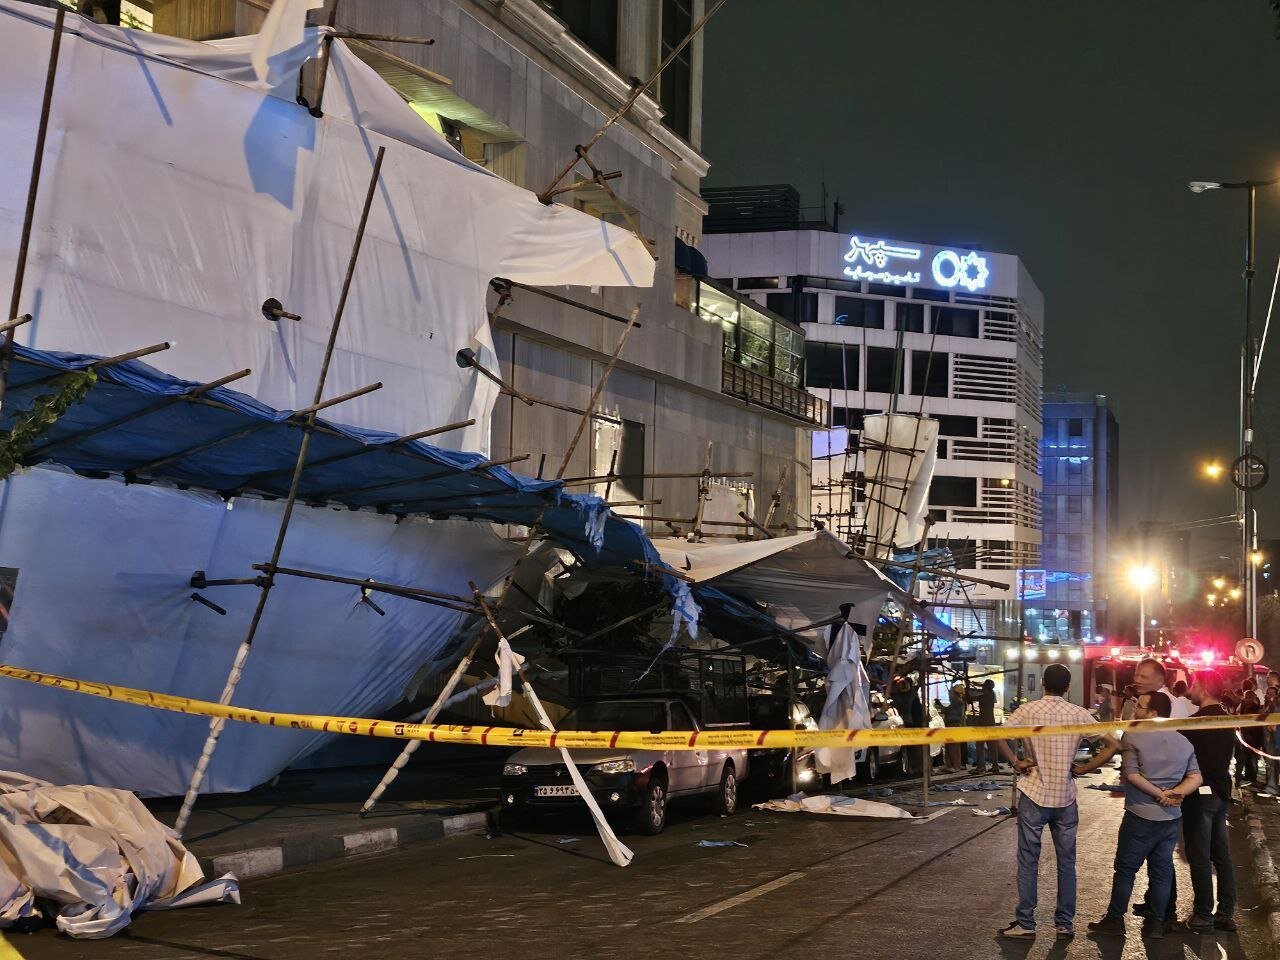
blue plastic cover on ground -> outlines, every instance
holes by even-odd
[[[87,476],[121,476],[128,482],[157,482],[214,491],[226,497],[248,494],[279,498],[287,496],[302,436],[304,417],[271,408],[246,395],[221,386],[196,394],[197,383],[180,380],[135,360],[97,367],[98,380],[84,400],[72,406],[24,454],[22,464],[56,463]],[[590,567],[631,564],[657,570],[663,564],[643,530],[613,515],[599,496],[568,494],[560,482],[523,477],[476,454],[445,450],[421,440],[404,442],[392,434],[361,429],[318,418],[299,491],[299,502],[372,509],[386,514],[462,518],[528,526],[540,521],[547,535]],[[57,392],[50,378],[87,367],[101,358],[36,350],[15,345],[0,428],[6,429],[41,396]],[[687,588],[668,577],[679,613],[690,614]]]

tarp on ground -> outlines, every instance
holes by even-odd
[[[87,786],[56,786],[0,770],[0,929],[34,914],[36,899],[49,913],[59,931],[76,939],[105,939],[128,926],[135,911],[197,905],[221,901],[240,903],[236,878],[227,876],[207,884],[200,866],[175,833],[157,821],[132,792]]]
[[[176,345],[156,362],[165,373],[203,383],[249,367],[240,389],[274,409],[298,409],[310,403],[378,146],[387,150],[327,386],[332,397],[381,380],[385,387],[344,407],[345,421],[402,435],[473,417],[476,425],[439,439],[448,448],[486,452],[495,385],[454,362],[456,350],[471,345],[491,369],[497,368],[485,311],[487,282],[495,275],[534,285],[649,286],[654,260],[634,234],[562,205],[549,205],[461,157],[341,41],[334,41],[321,119],[296,102],[298,68],[320,48],[318,31],[272,60],[272,89],[258,89],[250,61],[253,37],[204,44],[101,25],[68,14],[61,50],[26,278],[19,310],[35,319],[17,332],[18,342],[41,349],[110,356],[169,339]],[[0,276],[13,276],[50,51],[54,11],[14,0],[0,0],[0,197]],[[268,298],[278,299],[303,321],[267,321],[261,307]]]

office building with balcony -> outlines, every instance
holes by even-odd
[[[935,521],[926,545],[950,547],[960,573],[988,582],[929,581],[920,588],[960,630],[985,639],[1019,634],[1018,570],[1040,570],[1043,295],[1018,257],[962,244],[929,243],[836,230],[823,220],[806,221],[793,188],[780,187],[704,189],[710,208],[701,249],[720,288],[750,298],[804,331],[806,388],[830,405],[829,429],[814,434],[812,516],[845,538],[856,539],[866,513],[858,438],[865,415],[885,412],[920,413],[940,422],[938,461],[927,504]]]
[[[1112,583],[1111,559],[1118,516],[1118,424],[1106,396],[1061,394],[1050,396],[1043,405],[1043,515],[1042,576],[1030,577],[1037,589],[1025,595],[1027,632],[1034,640],[1065,642],[1100,642],[1108,631],[1108,604]]]

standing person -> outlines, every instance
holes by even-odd
[[[983,682],[978,692],[969,694],[969,699],[977,704],[978,710],[976,725],[982,727],[996,727],[995,712],[996,697],[994,680],[988,679]],[[999,741],[977,741],[976,746],[975,767],[969,772],[980,775],[984,770],[984,762],[988,753],[990,757],[990,773],[1000,773],[998,745]]]
[[[965,723],[965,705],[964,687],[962,683],[957,683],[951,686],[948,703],[942,712],[945,726],[949,728],[963,727]],[[949,773],[963,772],[965,767],[963,743],[946,744],[946,764],[943,769]]]
[[[1173,876],[1173,851],[1176,846],[1182,801],[1197,790],[1202,782],[1192,744],[1177,731],[1156,730],[1126,733],[1121,741],[1121,779],[1125,786],[1125,810],[1118,836],[1110,903],[1103,918],[1087,926],[1095,934],[1125,935],[1124,919],[1137,872],[1145,862],[1148,868],[1147,915],[1142,926],[1143,937],[1162,939],[1166,925],[1165,918]],[[1136,713],[1136,719],[1169,718],[1173,706],[1169,697],[1160,691],[1140,693]]]
[[[1134,685],[1130,683],[1123,688],[1123,700],[1121,710],[1120,719],[1126,721],[1134,719],[1137,691]]]
[[[1253,751],[1262,749],[1263,741],[1263,728],[1255,726],[1243,728],[1239,734],[1244,743],[1237,741],[1236,750],[1236,785],[1247,784],[1251,787],[1255,787],[1258,773],[1258,754]],[[1254,715],[1260,713],[1262,709],[1261,704],[1255,692],[1251,689],[1243,693],[1240,704],[1236,711],[1237,715]]]
[[[1273,796],[1280,794],[1280,761],[1271,758],[1280,755],[1277,746],[1277,732],[1280,728],[1275,725],[1262,728],[1263,751],[1271,755],[1265,759],[1266,769],[1266,784],[1261,793]],[[1280,687],[1273,687],[1268,683],[1262,708],[1264,712],[1271,714],[1280,712]],[[1269,682],[1272,674],[1268,675]]]
[[[1190,716],[1194,714],[1197,708],[1194,702],[1187,696],[1189,688],[1187,682],[1183,680],[1179,680],[1171,687],[1171,697],[1176,707],[1181,704],[1181,709],[1185,710],[1185,716]]]
[[[1034,936],[1038,887],[1037,883],[1043,828],[1049,826],[1057,862],[1057,897],[1054,920],[1057,935],[1073,936],[1076,899],[1075,846],[1078,823],[1077,792],[1073,777],[1097,770],[1116,753],[1120,745],[1109,735],[1102,736],[1106,748],[1086,764],[1072,765],[1082,737],[1064,734],[1037,738],[1028,742],[1028,758],[1017,759],[1006,741],[998,741],[999,750],[1020,776],[1015,787],[1022,795],[1017,805],[1018,835],[1018,903],[1015,921],[999,932],[1001,936],[1015,938]],[[1008,718],[1011,726],[1086,724],[1095,722],[1089,711],[1064,699],[1071,683],[1071,671],[1062,664],[1047,665],[1042,676],[1043,697],[1020,707]]]
[[[1227,826],[1227,812],[1231,794],[1230,764],[1236,742],[1233,729],[1188,730],[1183,734],[1193,745],[1204,787],[1187,797],[1183,804],[1182,829],[1194,896],[1193,911],[1185,923],[1195,933],[1212,933],[1215,929],[1233,931],[1237,928],[1233,917],[1236,901],[1236,887]],[[1207,669],[1196,674],[1189,696],[1200,706],[1195,717],[1228,715],[1219,699],[1224,689],[1221,676]],[[1216,871],[1217,897],[1215,911],[1214,876]]]
[[[1171,717],[1179,719],[1189,716],[1196,707],[1188,700],[1176,701],[1173,694],[1166,684],[1166,671],[1164,666],[1155,658],[1146,658],[1137,665],[1134,675],[1133,684],[1137,695],[1155,692],[1163,693],[1171,701]]]

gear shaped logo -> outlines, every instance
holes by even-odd
[[[946,288],[961,286],[971,292],[984,288],[990,275],[986,259],[975,251],[970,251],[962,255],[952,250],[942,250],[934,258],[932,264],[933,279],[940,285]]]

